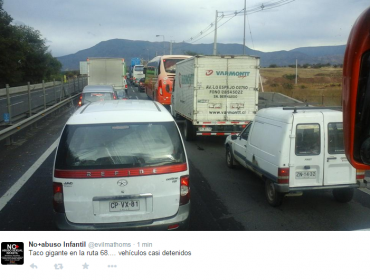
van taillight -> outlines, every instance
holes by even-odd
[[[278,184],[289,184],[289,168],[278,168]]]
[[[79,98],[78,106],[81,106],[82,104],[82,94]]]
[[[365,170],[356,170],[356,179],[359,180],[363,180],[365,177]]]
[[[63,194],[63,187],[62,183],[59,183],[53,182],[53,201],[54,211],[58,213],[65,213],[64,203]]]
[[[189,180],[189,176],[181,176],[180,179],[180,205],[183,205],[188,203],[190,199],[190,191]]]

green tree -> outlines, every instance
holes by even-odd
[[[6,83],[12,86],[23,85],[27,82],[38,83],[44,80],[50,80],[54,76],[59,74],[62,66],[58,60],[52,56],[47,47],[44,40],[39,32],[31,27],[23,25],[19,26],[15,26],[11,25],[12,19],[10,15],[3,9],[3,0],[0,0],[0,35],[0,53],[2,54],[0,57],[0,87],[4,87]]]

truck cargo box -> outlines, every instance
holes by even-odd
[[[259,57],[250,56],[219,55],[217,56],[197,56],[177,63],[176,67],[175,88],[172,97],[172,114],[177,117],[180,116],[186,119],[185,128],[185,138],[193,139],[197,135],[225,135],[234,134],[241,131],[244,126],[254,119],[258,106]]]

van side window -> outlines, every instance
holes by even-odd
[[[298,124],[296,128],[296,136],[295,151],[296,155],[300,156],[315,155],[319,155],[320,153],[320,149],[321,145],[320,140],[320,128],[319,124]]]
[[[328,153],[331,154],[343,154],[345,153],[344,146],[344,140],[343,123],[329,123],[328,126]]]
[[[253,123],[250,123],[244,130],[241,134],[241,138],[245,140],[248,140],[249,133],[251,128],[251,124]]]

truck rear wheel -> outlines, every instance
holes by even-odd
[[[196,136],[195,130],[193,124],[188,120],[186,120],[184,126],[184,132],[185,140],[187,141],[191,141],[195,140]]]
[[[347,203],[347,202],[351,201],[354,195],[354,188],[349,188],[345,189],[333,189],[333,195],[336,201],[343,203]]]
[[[273,182],[268,179],[267,179],[265,183],[265,192],[267,200],[270,205],[274,207],[280,206],[282,203],[282,202],[284,195],[283,193],[277,191],[275,186]]]

